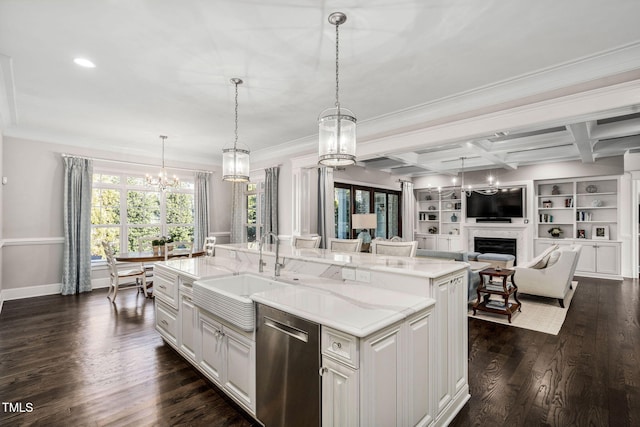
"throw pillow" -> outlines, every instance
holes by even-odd
[[[538,269],[545,268],[547,264],[549,254],[558,248],[558,244],[554,244],[541,253],[538,257],[535,258],[527,265],[525,267]]]
[[[546,255],[544,255],[542,259],[540,259],[537,263],[532,266],[531,267],[531,268],[536,269],[543,269],[547,267],[548,262],[550,255],[548,254]]]
[[[559,250],[554,250],[549,256],[548,261],[546,267],[547,268],[555,264],[558,260],[561,254]]]

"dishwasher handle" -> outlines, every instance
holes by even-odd
[[[308,342],[308,333],[296,328],[285,324],[271,318],[267,316],[264,316],[264,325],[272,328],[280,332],[290,336],[299,340],[306,343]]]

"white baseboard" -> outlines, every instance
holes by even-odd
[[[1,310],[1,304],[5,301],[36,297],[50,295],[60,294],[62,283],[56,283],[54,284],[49,284],[17,288],[3,289],[0,293],[0,312]],[[92,289],[97,289],[109,287],[109,278],[104,278],[100,279],[92,279]]]

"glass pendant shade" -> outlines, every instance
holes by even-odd
[[[318,163],[325,166],[334,167],[351,165],[355,164],[356,155],[356,120],[355,115],[351,111],[340,106],[339,97],[339,26],[346,22],[347,18],[345,14],[341,12],[334,12],[327,17],[330,24],[335,25],[336,37],[335,64],[335,80],[336,78],[335,106],[324,110],[320,115],[318,120],[319,132],[319,152]]]
[[[238,85],[242,84],[244,80],[237,78],[232,78],[231,83],[235,85],[235,136],[234,143],[230,146],[224,147],[223,150],[222,166],[223,170],[223,180],[231,182],[248,182],[250,169],[250,150],[245,144],[238,144]]]
[[[356,152],[356,119],[353,113],[346,108],[334,108],[327,109],[321,113],[318,121],[319,129],[319,163],[326,166],[343,166],[355,164]]]
[[[223,156],[222,160],[223,164],[223,180],[233,182],[245,182],[249,181],[250,163],[250,152],[248,148],[245,148],[235,145],[227,148],[223,148]]]

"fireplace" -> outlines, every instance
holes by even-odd
[[[483,237],[474,237],[474,251],[482,253],[490,253],[509,254],[515,256],[514,265],[517,265],[517,239],[507,238]]]

